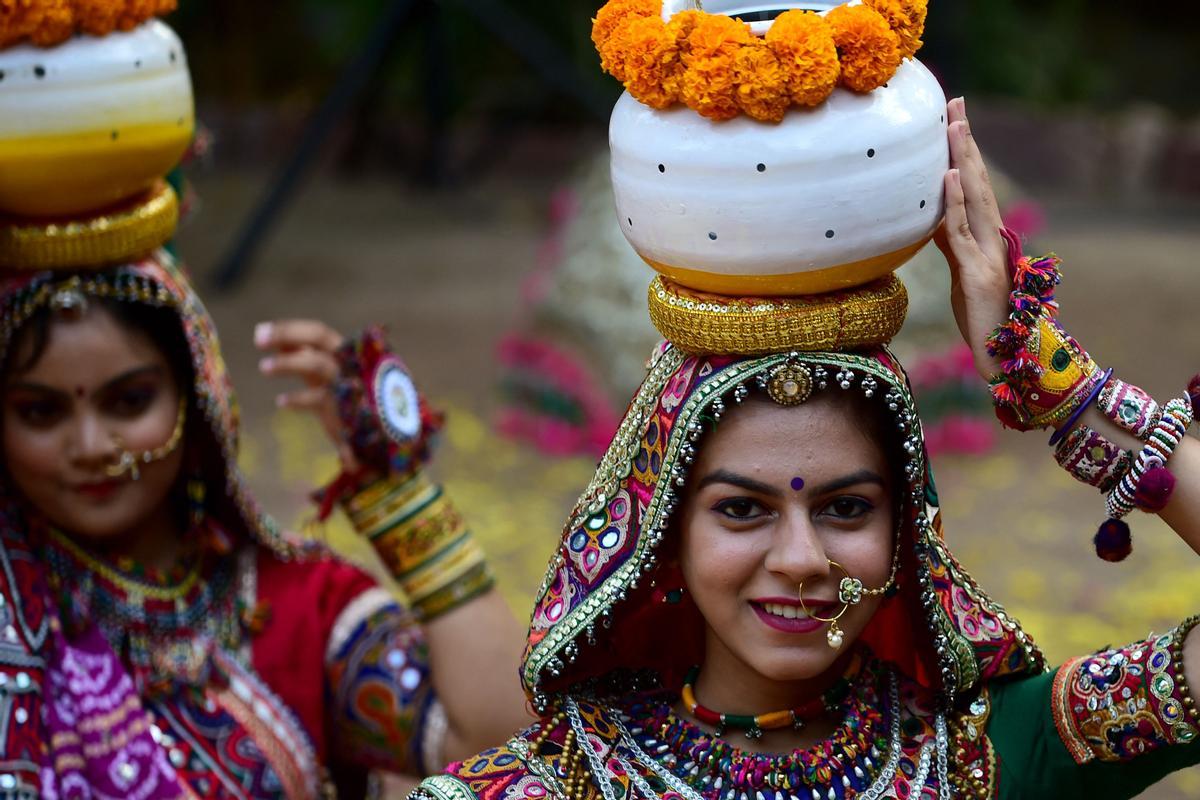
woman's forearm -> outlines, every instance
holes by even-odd
[[[444,757],[449,760],[457,760],[490,747],[501,745],[515,732],[528,726],[533,720],[526,708],[525,698],[518,675],[525,632],[498,591],[492,590],[428,622],[424,627],[428,643],[432,680],[445,711],[448,723]]]

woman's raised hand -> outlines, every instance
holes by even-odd
[[[950,265],[952,281],[951,302],[960,332],[972,351],[976,369],[986,380],[999,371],[998,361],[987,353],[986,339],[1008,315],[1008,296],[1011,290],[1007,245],[1000,232],[1003,222],[984,162],[967,120],[964,99],[958,98],[948,103],[949,137],[951,167],[945,178],[946,216],[934,238]]]
[[[276,395],[276,403],[278,407],[308,411],[317,417],[336,448],[343,467],[352,472],[358,468],[358,462],[343,432],[332,388],[339,376],[339,365],[335,354],[346,338],[319,320],[279,320],[257,324],[254,334],[254,345],[266,354],[259,362],[260,373],[270,377],[288,377],[300,379],[305,386]]]

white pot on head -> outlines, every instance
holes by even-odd
[[[140,193],[178,164],[194,133],[194,114],[192,88],[183,45],[176,34],[160,21],[150,21],[127,32],[116,32],[103,37],[77,36],[51,49],[24,44],[0,51],[0,215],[37,216],[67,216],[96,211]]]
[[[690,289],[731,295],[796,295],[828,292],[861,285],[893,272],[929,241],[944,213],[943,178],[949,165],[944,92],[930,71],[914,59],[905,61],[888,84],[866,95],[839,88],[818,108],[791,108],[779,124],[757,122],[745,116],[715,123],[680,105],[662,112],[646,107],[625,92],[616,105],[610,123],[612,174],[619,224],[633,247],[653,268]],[[765,32],[777,14],[790,8],[827,9],[840,3],[703,0],[706,13],[762,14],[755,33]],[[687,9],[694,0],[665,0],[664,13]]]

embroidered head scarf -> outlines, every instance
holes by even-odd
[[[1,492],[0,507],[0,689],[7,702],[0,704],[0,791],[7,796],[63,798],[172,798],[187,796],[160,746],[156,743],[131,678],[99,631],[94,627],[68,641],[47,585],[46,571],[29,542],[23,512],[11,492]],[[86,296],[169,308],[177,315],[191,353],[193,378],[191,405],[203,420],[196,445],[204,450],[205,464],[217,464],[225,486],[210,511],[232,535],[260,542],[284,559],[302,556],[306,548],[283,533],[253,503],[236,464],[238,411],[211,317],[172,256],[164,249],[133,263],[71,275],[51,272],[9,274],[0,279],[0,356],[5,352],[19,328],[58,292],[67,288]]]
[[[701,628],[695,607],[654,602],[652,584],[665,577],[662,555],[675,533],[671,523],[707,422],[754,390],[766,387],[773,372],[786,364],[805,366],[813,374],[816,392],[858,392],[881,397],[902,436],[901,492],[899,592],[883,602],[861,639],[881,658],[891,662],[949,707],[959,694],[996,677],[1042,671],[1045,663],[1037,647],[1003,608],[989,598],[957,563],[944,543],[937,498],[919,421],[906,376],[890,352],[881,348],[852,353],[774,354],[760,357],[694,356],[664,342],[652,356],[648,373],[594,477],[574,509],[548,569],[533,613],[521,677],[536,706],[548,707],[559,694],[581,691],[622,671],[649,671],[662,686],[680,686],[688,668],[698,662]]]

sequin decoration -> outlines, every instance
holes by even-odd
[[[1170,649],[1175,634],[1169,633],[1124,648],[1110,650],[1069,661],[1058,670],[1053,684],[1053,709],[1055,725],[1064,744],[1078,765],[1093,761],[1122,762],[1172,744],[1193,742],[1199,733],[1185,715],[1185,696],[1178,685],[1178,677]]]

